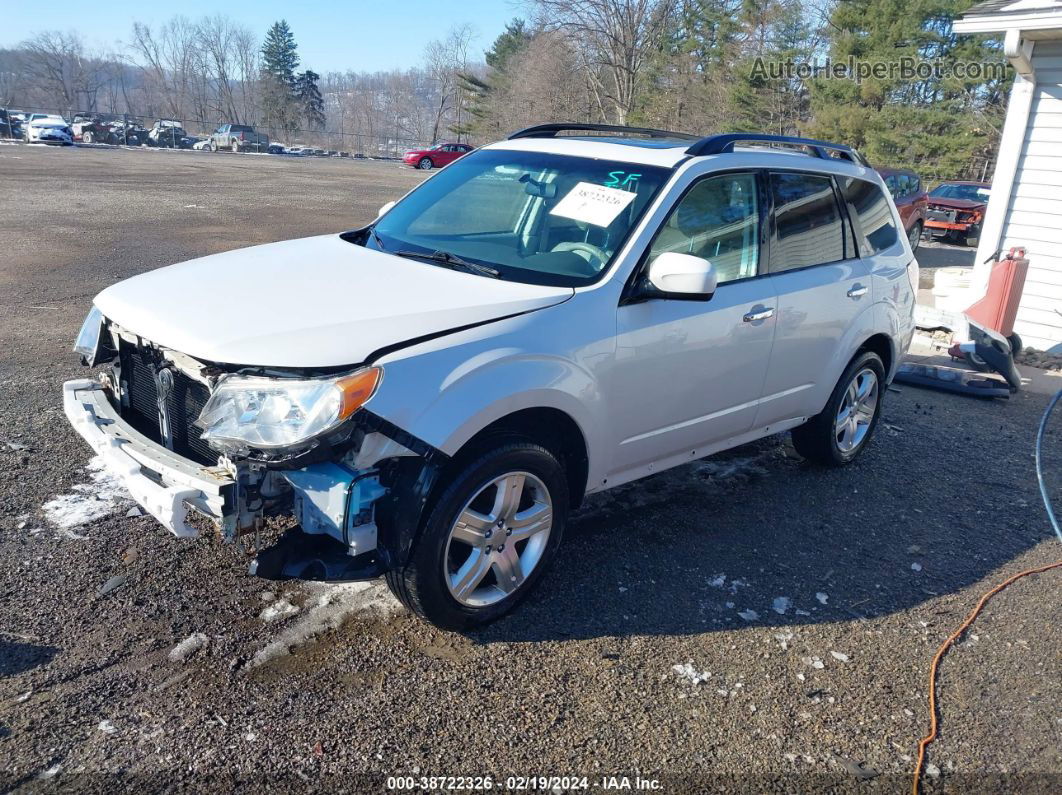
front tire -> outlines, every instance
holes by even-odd
[[[418,163],[418,169],[425,170],[431,170],[433,167],[433,163],[429,157],[423,157]]]
[[[868,444],[880,418],[882,401],[885,393],[885,370],[881,359],[876,353],[865,351],[857,355],[845,370],[822,412],[792,431],[793,445],[801,456],[814,463],[827,466],[843,466],[853,461]]]
[[[215,154],[218,150],[218,145],[216,141],[215,140],[211,140],[209,146],[211,152],[215,152]]]
[[[387,572],[386,579],[391,591],[414,613],[443,629],[462,630],[488,624],[511,610],[527,596],[551,562],[561,542],[568,511],[569,495],[565,471],[551,451],[527,441],[513,439],[453,467],[426,519],[407,566]]]

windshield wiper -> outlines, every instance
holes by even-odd
[[[501,278],[501,272],[490,267],[465,260],[448,252],[439,250],[432,252],[422,252],[406,251],[388,252],[402,257],[423,259],[442,264],[452,268],[493,278]]]
[[[386,252],[387,249],[377,231],[374,224],[368,227],[369,234],[377,245],[380,251]]]

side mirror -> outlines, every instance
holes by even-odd
[[[684,300],[709,300],[718,286],[718,275],[709,261],[692,255],[674,252],[665,252],[656,257],[649,267],[647,279],[651,294],[646,296]]]
[[[396,205],[397,201],[390,201],[385,204],[379,208],[377,218],[381,217],[389,211]]]

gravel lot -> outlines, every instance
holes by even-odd
[[[896,790],[907,786],[918,738],[927,730],[926,677],[931,654],[988,588],[1012,573],[1061,558],[1036,492],[1031,443],[1047,397],[1023,392],[1006,402],[984,402],[909,388],[890,391],[878,439],[856,465],[839,472],[804,466],[783,438],[774,438],[601,495],[574,517],[558,564],[519,612],[482,632],[446,635],[408,617],[379,583],[331,587],[268,583],[249,577],[233,551],[210,538],[177,542],[148,517],[133,516],[62,417],[59,384],[82,373],[69,347],[94,293],[116,280],[179,260],[247,245],[352,228],[423,178],[392,163],[306,160],[147,150],[52,149],[0,145],[0,591],[0,787],[113,791],[116,785],[215,791],[238,781],[251,788],[382,790],[381,774],[536,775],[633,775],[659,779],[666,790]],[[942,736],[930,749],[929,790],[1057,791],[1062,784],[1062,570],[1024,579],[997,597],[941,666]],[[1062,454],[1050,454],[1056,484],[1062,480]],[[71,507],[98,518],[71,524]],[[857,762],[881,775],[861,783]]]

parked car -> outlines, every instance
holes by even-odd
[[[212,142],[212,138],[208,138],[197,141],[193,144],[191,148],[195,150],[206,150],[210,149]]]
[[[264,531],[266,516],[292,515],[299,523],[256,554],[251,572],[269,578],[366,579],[381,575],[410,610],[444,628],[470,627],[496,619],[522,600],[558,554],[568,514],[586,496],[762,437],[791,430],[797,452],[822,465],[845,466],[866,449],[880,418],[887,387],[911,339],[918,266],[883,180],[848,147],[816,142],[810,152],[733,148],[751,139],[798,146],[801,140],[738,133],[697,138],[654,130],[652,147],[627,128],[585,124],[609,139],[555,135],[569,126],[542,124],[485,147],[442,170],[360,229],[207,256],[122,281],[98,294],[74,345],[86,364],[105,370],[64,385],[64,410],[75,428],[152,515],[179,537],[196,535],[189,510],[213,522],[230,542]]]
[[[109,143],[112,136],[112,126],[115,122],[115,117],[105,117],[98,114],[79,114],[74,117],[71,127],[74,140],[87,144],[96,143]]]
[[[917,250],[925,225],[927,205],[927,196],[919,176],[912,171],[901,169],[878,168],[877,170],[894,200],[912,251]]]
[[[211,142],[210,149],[215,152],[221,149],[229,149],[233,152],[249,151],[264,152],[268,150],[269,141],[267,135],[256,132],[253,126],[237,124],[223,124],[216,129],[210,138]]]
[[[6,112],[10,135],[11,138],[20,139],[24,139],[24,129],[26,122],[27,114],[17,110],[7,109]]]
[[[0,137],[5,138],[13,138],[20,137],[15,131],[17,124],[14,119],[9,116],[8,110],[0,107]]]
[[[960,245],[975,246],[979,239],[981,226],[987,206],[991,185],[983,183],[970,181],[944,182],[928,193],[925,228],[934,236],[942,237]]]
[[[427,149],[416,149],[407,151],[403,157],[403,162],[416,168],[428,170],[435,168],[440,168],[462,157],[475,148],[467,144],[448,142],[444,142]]]
[[[31,120],[25,130],[26,141],[30,143],[42,143],[64,145],[73,145],[72,130],[65,120],[60,116],[43,115]]]
[[[152,129],[147,132],[147,140],[149,144],[160,147],[171,148],[190,148],[195,143],[187,134],[180,121],[169,119],[159,119],[154,122]]]
[[[149,145],[149,131],[138,122],[134,120],[116,118],[106,123],[107,132],[105,142],[114,145],[136,146]]]

